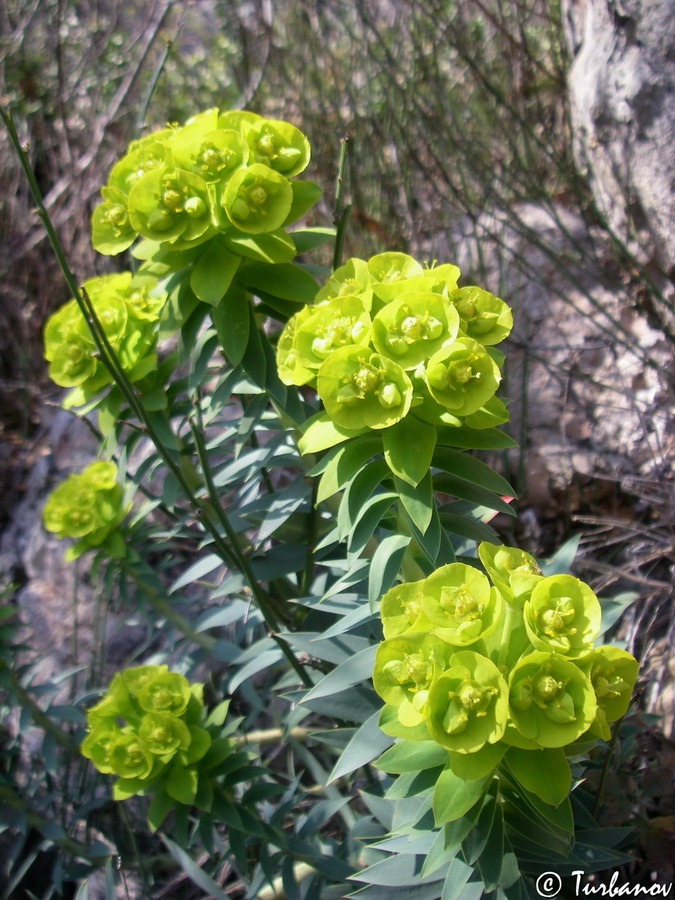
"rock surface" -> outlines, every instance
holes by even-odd
[[[675,268],[675,0],[562,0],[568,47],[572,60],[568,88],[577,163],[590,182],[596,201],[615,233],[644,266],[652,263],[668,274]]]
[[[525,467],[527,504],[546,517],[556,510],[553,492],[568,489],[578,475],[618,479],[631,476],[657,480],[669,469],[675,402],[669,379],[673,374],[672,344],[638,312],[626,286],[620,282],[598,235],[590,234],[579,214],[559,205],[520,204],[507,212],[486,213],[463,234],[453,235],[463,276],[499,294],[513,307],[515,323],[511,338],[502,345],[508,360],[503,394],[511,398],[511,432],[526,449]],[[442,235],[430,250],[431,257],[448,258]]]
[[[98,444],[83,422],[66,411],[43,408],[42,414],[43,425],[31,451],[32,461],[21,501],[16,507],[0,542],[0,570],[18,586],[15,600],[22,628],[18,636],[31,648],[23,654],[22,662],[36,667],[36,682],[48,682],[72,667],[91,663],[101,653],[101,628],[105,627],[106,670],[125,658],[138,636],[112,612],[101,611],[101,619],[97,622],[96,599],[87,566],[90,553],[74,563],[65,562],[63,556],[69,541],[60,540],[43,529],[41,518],[42,508],[49,492],[68,475],[83,468],[97,456]],[[71,686],[67,680],[61,692],[66,696]]]

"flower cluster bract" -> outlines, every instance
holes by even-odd
[[[88,733],[81,746],[81,751],[100,772],[118,776],[114,789],[115,799],[123,799],[136,793],[164,789],[168,796],[181,803],[209,806],[210,794],[208,771],[213,761],[207,755],[214,742],[211,733],[202,724],[204,709],[201,684],[190,683],[184,675],[169,671],[167,665],[143,665],[123,670],[114,676],[103,698],[87,712]],[[231,747],[227,741],[226,746],[218,749],[217,758],[220,763]]]
[[[413,740],[435,740],[453,754],[476,754],[475,765],[481,773],[486,758],[493,767],[510,746],[524,750],[568,747],[584,736],[610,738],[609,724],[626,713],[639,666],[631,654],[614,646],[593,647],[600,630],[601,612],[599,601],[589,586],[571,575],[543,575],[533,557],[521,550],[484,543],[479,546],[479,557],[490,578],[476,567],[462,563],[446,564],[421,581],[399,584],[383,595],[381,606],[384,639],[378,647],[373,675],[374,687],[386,704],[380,725],[388,734]]]
[[[166,300],[166,293],[160,289],[156,278],[146,274],[125,272],[88,279],[83,285],[110,345],[131,382],[136,382],[156,369],[156,324]],[[44,354],[49,363],[49,375],[56,384],[74,389],[68,397],[67,405],[81,405],[113,382],[112,376],[99,357],[98,351],[89,327],[74,297],[53,313],[47,321],[44,332]]]
[[[310,159],[310,143],[301,131],[288,122],[265,118],[248,111],[221,111],[211,108],[192,117],[183,126],[171,125],[131,143],[126,153],[112,168],[107,184],[101,191],[102,201],[92,215],[92,243],[102,254],[115,255],[129,247],[138,236],[172,251],[194,248],[220,233],[232,238],[276,233],[298,218],[317,197],[312,183],[290,181],[305,169]]]
[[[118,474],[116,465],[109,461],[96,461],[85,468],[82,472],[70,475],[51,492],[44,506],[42,515],[44,527],[61,538],[76,538],[76,543],[66,552],[66,559],[73,559],[89,549],[105,545],[109,555],[120,556],[124,551],[124,541],[116,530],[126,513],[123,503],[123,488],[117,481]]]
[[[500,382],[501,353],[491,348],[509,334],[513,318],[507,303],[478,287],[458,287],[459,268],[449,263],[426,268],[404,253],[386,251],[366,261],[354,257],[336,270],[314,300],[289,320],[279,339],[277,356],[280,378],[287,384],[314,384],[332,422],[344,430],[385,429],[411,414],[431,424],[468,425],[479,428],[499,424],[508,418],[503,404],[493,396]]]

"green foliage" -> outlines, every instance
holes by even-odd
[[[157,279],[150,275],[126,272],[87,280],[82,286],[101,325],[105,339],[117,354],[121,365],[130,381],[135,382],[149,374],[158,365],[155,352],[156,328],[167,294],[159,288]],[[86,320],[76,299],[71,299],[48,319],[44,332],[44,353],[50,364],[49,375],[60,386],[74,388],[69,397],[70,405],[82,405],[114,382],[111,374],[101,359]]]
[[[480,287],[461,287],[455,264],[427,265],[394,250],[349,260],[330,273],[295,257],[333,237],[331,229],[289,229],[319,198],[315,183],[297,179],[310,162],[310,145],[298,127],[249,112],[211,109],[132,142],[111,171],[92,219],[93,246],[111,256],[131,250],[136,272],[89,280],[80,291],[52,232],[74,298],[46,324],[45,349],[55,382],[73,389],[64,402],[84,417],[96,410],[105,458],[57,488],[45,509],[45,523],[60,536],[78,539],[72,555],[96,548],[91,570],[147,630],[137,656],[113,675],[101,700],[99,673],[62,716],[74,726],[66,735],[34,704],[31,712],[73,762],[74,748],[93,763],[78,783],[92,779],[88,795],[72,811],[87,818],[101,798],[114,800],[121,816],[145,817],[186,877],[213,896],[225,895],[216,877],[224,863],[252,897],[283,890],[290,896],[343,894],[349,878],[372,898],[398,891],[429,899],[529,891],[529,877],[553,865],[576,864],[570,787],[581,771],[581,758],[627,709],[638,666],[627,652],[592,645],[600,632],[601,605],[589,587],[566,573],[544,575],[528,553],[499,546],[488,522],[494,510],[513,515],[511,485],[470,451],[509,447],[507,404],[496,396],[504,355],[494,348],[512,328],[509,306]],[[126,511],[118,470],[131,482],[135,502],[122,536],[118,528]],[[159,874],[136,853],[136,864],[149,889]],[[60,844],[94,868],[94,853]],[[51,823],[38,816],[36,827],[49,840]],[[104,835],[118,846],[124,839],[107,824]],[[590,847],[597,822],[584,818]],[[608,850],[598,867],[623,857]],[[542,861],[541,846],[558,855]],[[614,846],[602,833],[597,846]]]
[[[104,697],[87,711],[88,731],[80,750],[101,773],[118,775],[113,787],[114,799],[123,800],[137,793],[153,794],[148,816],[151,829],[156,830],[174,805],[194,806],[207,813],[211,811],[215,791],[220,789],[218,778],[223,769],[231,776],[235,742],[221,734],[226,705],[216,716],[209,716],[204,706],[202,685],[189,683],[185,676],[168,670],[167,665],[143,665],[124,670],[115,675]]]
[[[76,538],[75,542],[66,553],[66,559],[74,559],[91,548],[105,546],[107,553],[114,556],[124,555],[124,544],[118,528],[127,511],[123,501],[123,489],[117,480],[118,473],[114,463],[107,461],[99,461],[90,464],[80,473],[71,475],[51,492],[44,506],[42,515],[44,527],[61,538]]]

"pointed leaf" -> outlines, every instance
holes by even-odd
[[[382,434],[385,459],[392,472],[401,479],[413,487],[419,484],[429,469],[436,441],[436,427],[411,416],[408,416],[396,424],[383,430]]]
[[[334,239],[336,234],[336,229],[333,227],[315,227],[313,228],[301,229],[291,232],[291,236],[296,246],[298,254],[303,253]]]
[[[402,740],[386,751],[376,762],[376,766],[383,771],[394,774],[402,774],[408,772],[416,772],[424,769],[446,764],[448,759],[448,751],[440,745],[434,741],[412,741]]]
[[[418,486],[413,487],[407,482],[395,477],[395,484],[400,496],[403,505],[411,520],[423,536],[426,532],[432,518],[434,506],[431,474],[428,470]]]
[[[236,283],[228,292],[221,303],[211,311],[211,317],[224,353],[231,365],[235,366],[240,363],[248,345],[251,322],[249,311],[250,303],[245,291]]]
[[[250,261],[241,266],[237,279],[253,290],[260,290],[272,296],[305,304],[312,302],[319,286],[315,279],[304,269],[293,263],[272,264]]]
[[[161,838],[167,848],[176,861],[191,881],[200,888],[213,900],[228,900],[228,895],[224,893],[212,878],[198,866],[184,850],[162,833]]]
[[[159,829],[169,812],[175,805],[175,800],[171,797],[161,787],[154,795],[149,807],[147,817],[147,822],[150,829],[153,832]]]
[[[438,447],[433,454],[432,465],[451,474],[481,486],[495,493],[508,496],[515,496],[515,491],[504,478],[484,463],[467,453],[443,447]]]
[[[359,437],[355,437],[347,444],[333,448],[320,463],[307,474],[313,476],[317,474],[321,474],[317,495],[317,502],[327,499],[342,489],[359,470],[363,464],[382,449],[382,443],[379,435],[364,434]]]
[[[444,472],[433,475],[434,490],[449,494],[453,496],[506,514],[515,518],[516,510],[493,492],[476,484]]]
[[[455,857],[451,862],[445,878],[441,900],[459,900],[466,885],[474,872],[473,868],[467,865],[459,859]]]
[[[496,806],[493,822],[485,847],[478,860],[478,868],[487,892],[493,891],[499,883],[504,857],[504,835],[503,812],[501,806]]]
[[[372,645],[350,657],[330,672],[313,687],[304,700],[314,700],[337,693],[371,678],[377,645]]]
[[[331,783],[344,775],[350,774],[362,766],[370,762],[382,753],[392,742],[392,738],[384,734],[378,727],[379,711],[372,714],[357,731],[341,755],[330,775],[327,784]]]
[[[356,474],[347,487],[341,501],[337,519],[338,534],[341,540],[349,534],[374,491],[384,478],[388,477],[389,471],[383,460],[375,460],[365,466]]]
[[[215,307],[226,294],[238,269],[241,257],[228,251],[220,240],[216,239],[208,242],[205,250],[192,271],[190,278],[190,286],[198,298]]]
[[[326,413],[318,413],[306,422],[303,434],[298,443],[298,447],[303,455],[327,449],[358,435],[365,433],[366,429],[355,431],[344,429],[334,424]]]
[[[435,785],[433,797],[433,810],[437,826],[460,818],[471,809],[486,791],[492,779],[492,774],[472,782],[459,778],[448,766],[440,775]]]
[[[296,247],[289,235],[281,229],[274,232],[254,236],[231,230],[224,237],[224,244],[234,253],[255,260],[271,263],[283,263],[290,262],[296,254]]]
[[[513,746],[508,752],[505,759],[509,769],[522,786],[548,804],[558,806],[567,798],[571,787],[571,769],[563,748],[547,748],[539,750],[522,750]]]
[[[461,427],[437,427],[437,445],[469,449],[504,449],[517,446],[517,442],[504,432],[496,428],[474,429],[463,426]]]
[[[392,534],[386,537],[377,548],[371,562],[368,589],[369,602],[372,610],[380,598],[393,584],[397,576],[406,550],[412,539],[409,535]]]

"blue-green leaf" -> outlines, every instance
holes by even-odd
[[[469,449],[504,449],[517,446],[517,442],[504,432],[496,428],[474,429],[465,426],[459,427],[437,427],[437,445]]]
[[[368,589],[369,602],[372,609],[383,594],[392,586],[397,575],[406,550],[411,540],[409,535],[392,534],[385,537],[376,550],[371,562]]]
[[[167,848],[176,861],[191,881],[200,888],[210,897],[214,900],[229,900],[228,897],[208,874],[198,867],[194,861],[179,845],[175,843],[162,833],[161,838]]]
[[[461,478],[444,472],[433,475],[434,490],[449,494],[453,496],[506,514],[515,518],[516,514],[515,509],[490,490]]]
[[[380,459],[366,464],[352,479],[347,486],[341,501],[337,518],[338,534],[342,540],[352,529],[366,503],[382,480],[389,475],[389,471],[384,461]]]
[[[447,872],[445,878],[441,900],[459,900],[465,887],[474,873],[473,868],[455,857],[451,862]]]
[[[305,700],[315,700],[345,690],[353,685],[369,680],[371,676],[377,647],[372,645],[350,657],[321,679],[310,691]]]

